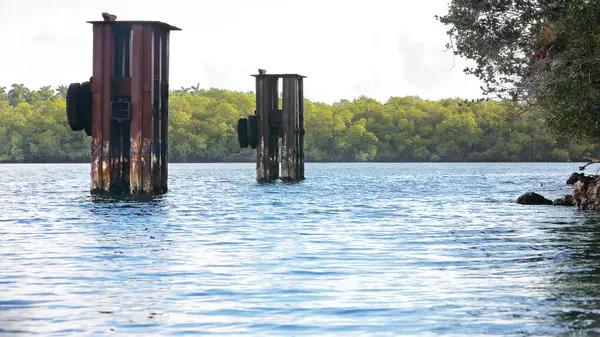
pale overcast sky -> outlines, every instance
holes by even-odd
[[[171,34],[170,84],[172,88],[195,85],[245,91],[254,91],[253,74],[261,67],[271,73],[280,72],[299,73],[308,77],[305,82],[305,93],[309,99],[330,102],[365,95],[384,101],[391,96],[417,95],[427,99],[454,97],[481,97],[478,80],[461,72],[467,63],[458,58],[455,67],[448,72],[453,63],[452,53],[443,51],[447,41],[446,28],[434,19],[434,14],[444,14],[449,0],[303,0],[200,0],[196,1],[116,0],[91,1],[77,0],[0,0],[0,31],[3,35],[0,56],[0,86],[9,87],[11,83],[22,83],[35,90],[43,85],[55,85],[86,81],[92,74],[92,30],[88,20],[101,20],[103,10],[117,15],[119,20],[152,20],[163,21],[184,29]],[[274,39],[277,43],[276,47],[268,47]]]

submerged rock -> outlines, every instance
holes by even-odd
[[[564,197],[560,198],[557,199],[553,201],[553,205],[558,206],[574,206],[575,204],[574,200],[572,195],[565,195]]]
[[[528,192],[528,193],[522,195],[515,201],[519,204],[530,205],[552,205],[553,203],[552,201],[536,193],[532,192]]]

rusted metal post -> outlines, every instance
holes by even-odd
[[[164,30],[160,40],[160,60],[161,64],[160,83],[160,135],[159,151],[160,155],[160,188],[162,192],[167,191],[168,185],[168,108],[169,86],[169,34],[170,36],[169,30]]]
[[[257,133],[258,137],[257,152],[257,180],[261,182],[265,182],[277,180],[279,174],[278,141],[279,137],[278,130],[278,125],[274,123],[273,111],[277,110],[279,101],[278,94],[278,83],[277,78],[260,75],[256,77],[256,108],[257,130],[250,130],[249,134]],[[252,119],[251,115],[248,120]]]
[[[295,182],[304,179],[304,158],[303,149],[304,139],[303,92],[302,88],[304,76],[293,74],[268,74],[263,70],[259,70],[259,75],[253,75],[256,79],[256,110],[255,115],[251,115],[238,121],[238,138],[241,148],[249,146],[257,150],[256,169],[256,174],[258,182],[270,182],[280,179],[287,182]],[[282,109],[280,109],[278,89],[279,79],[283,79]],[[281,155],[280,153],[279,142],[282,137]],[[280,157],[281,159],[281,177],[280,174]]]
[[[74,131],[85,129],[87,134],[92,136],[91,146],[92,154],[91,193],[115,193],[146,194],[163,193],[167,191],[167,165],[168,97],[169,37],[170,31],[181,29],[158,21],[91,21],[94,35],[93,52],[93,73],[87,93],[84,85],[72,84],[71,95],[67,95],[69,124]],[[83,121],[88,114],[89,123]]]
[[[297,179],[301,180],[305,179],[304,172],[304,137],[305,133],[304,124],[304,104],[303,81],[303,77],[298,77],[298,100],[299,108],[298,112],[299,118],[299,131],[297,135],[298,137],[298,144],[297,167]]]
[[[301,128],[300,123],[299,85],[299,78],[291,76],[283,78],[283,102],[282,125],[281,169],[281,181],[294,182],[300,180],[300,138],[300,132]]]

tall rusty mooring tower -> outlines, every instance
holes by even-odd
[[[113,193],[148,194],[163,193],[167,191],[168,164],[168,113],[169,79],[169,41],[170,31],[180,29],[165,23],[156,21],[116,21],[114,15],[104,21],[89,21],[93,26],[93,72],[88,82],[70,84],[67,94],[67,114],[70,127],[74,131],[84,130],[91,138],[91,193],[109,192]]]
[[[259,74],[253,75],[256,79],[256,109],[255,114],[239,120],[237,128],[239,145],[244,149],[249,146],[257,151],[256,164],[256,177],[259,182],[270,182],[279,179],[285,182],[297,182],[304,179],[304,108],[303,79],[306,77],[298,74],[266,74],[265,70],[260,69]],[[282,96],[280,101],[278,91],[280,80],[282,84]]]

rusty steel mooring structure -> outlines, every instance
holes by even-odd
[[[161,194],[167,191],[168,163],[168,113],[169,79],[169,41],[170,31],[180,29],[165,23],[156,21],[117,21],[113,19],[105,21],[89,21],[93,26],[93,74],[88,82],[70,84],[67,94],[67,114],[70,127],[74,131],[84,130],[91,139],[91,193]]]
[[[265,70],[260,69],[258,75],[251,75],[256,78],[256,107],[255,114],[239,120],[237,128],[239,145],[244,149],[249,146],[257,151],[256,164],[256,174],[258,182],[271,182],[280,179],[285,182],[297,182],[304,179],[304,129],[303,82],[304,76],[296,74],[266,74]],[[282,96],[280,101],[278,88],[281,79],[282,85]]]

